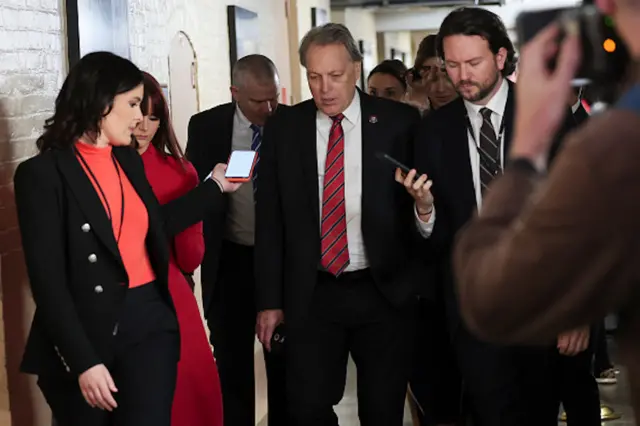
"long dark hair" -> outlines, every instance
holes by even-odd
[[[86,55],[75,65],[71,69],[55,101],[55,110],[53,116],[45,121],[43,134],[37,139],[36,144],[40,152],[52,149],[62,149],[74,145],[82,135],[87,134],[98,135],[100,131],[99,126],[100,122],[112,110],[114,98],[118,95],[133,90],[143,82],[142,72],[129,60],[108,52],[95,52]]]
[[[501,48],[506,48],[507,54],[503,70],[501,72],[503,77],[509,76],[516,70],[517,60],[515,49],[504,24],[500,17],[491,11],[478,7],[462,7],[453,11],[443,20],[438,34],[437,45],[437,53],[444,59],[445,54],[443,50],[443,38],[454,35],[479,36],[487,40],[491,51],[496,55]]]
[[[144,98],[142,104],[142,111],[145,116],[152,114],[155,118],[159,120],[159,126],[157,131],[150,143],[161,153],[166,156],[170,156],[179,161],[182,162],[184,154],[179,144],[172,125],[168,105],[160,85],[156,79],[150,74],[142,71],[144,88]]]

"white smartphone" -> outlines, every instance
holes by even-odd
[[[231,182],[246,182],[251,179],[257,158],[257,154],[255,151],[247,150],[237,150],[232,152],[229,158],[225,174],[225,178]]]

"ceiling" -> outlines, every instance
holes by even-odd
[[[445,7],[469,5],[499,5],[504,4],[504,0],[331,0],[331,7],[334,8],[357,7],[390,6],[425,6],[436,7],[440,6]]]

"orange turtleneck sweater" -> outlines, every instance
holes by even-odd
[[[151,265],[145,243],[148,227],[148,214],[145,206],[119,164],[115,165],[111,146],[103,148],[79,142],[75,145],[86,164],[80,159],[79,160],[82,166],[100,198],[108,217],[110,209],[112,226],[122,260],[128,275],[130,288],[139,286],[152,282],[155,278],[155,274]],[[124,215],[122,215],[122,192],[124,193]],[[123,191],[121,192],[120,181],[121,179]],[[125,218],[121,225],[121,217]]]

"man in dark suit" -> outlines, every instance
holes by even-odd
[[[436,270],[444,288],[448,322],[464,383],[464,391],[476,426],[535,426],[556,425],[558,411],[557,400],[551,391],[551,346],[513,347],[494,345],[479,340],[468,331],[460,318],[451,269],[451,250],[456,234],[481,207],[487,186],[502,171],[513,129],[514,101],[514,85],[505,78],[514,72],[516,63],[514,48],[500,17],[482,8],[460,8],[445,17],[439,32],[439,51],[443,57],[449,77],[459,93],[460,97],[426,117],[418,133],[415,146],[416,169],[425,174],[414,182],[415,170],[404,176],[397,170],[396,179],[405,185],[416,201],[414,212],[418,230],[425,239],[428,260]],[[584,329],[579,329],[562,336],[560,343],[579,341]],[[574,355],[584,350],[583,345],[566,344],[565,355]],[[568,111],[567,126],[576,125]]]
[[[225,424],[236,426],[255,426],[255,375],[254,368],[255,320],[256,312],[254,290],[254,217],[255,213],[254,192],[258,190],[255,180],[253,185],[244,185],[239,192],[229,195],[226,200],[226,208],[221,210],[218,216],[204,220],[205,250],[201,276],[204,312],[210,331],[221,382]],[[211,169],[210,165],[227,161],[232,150],[253,150],[260,153],[263,128],[268,118],[278,109],[286,108],[278,104],[279,92],[278,72],[272,61],[263,55],[249,55],[242,58],[234,65],[231,92],[234,102],[221,105],[193,116],[189,124],[186,154],[202,180]],[[264,351],[268,383],[268,424],[284,425],[284,357]],[[254,177],[259,173],[259,159]]]
[[[419,111],[405,104],[369,96],[356,89],[362,58],[356,43],[346,27],[338,24],[328,24],[311,30],[303,39],[299,50],[301,63],[305,67],[313,99],[297,105],[273,117],[266,126],[260,172],[257,211],[256,253],[258,309],[258,338],[268,347],[275,327],[285,320],[287,338],[284,344],[287,363],[287,402],[290,426],[338,425],[333,408],[343,396],[349,354],[354,359],[358,372],[358,411],[361,425],[398,426],[402,424],[411,354],[413,307],[416,299],[413,273],[409,267],[413,232],[412,199],[393,180],[393,168],[376,155],[384,152],[403,162],[408,162],[413,129],[419,120]]]

